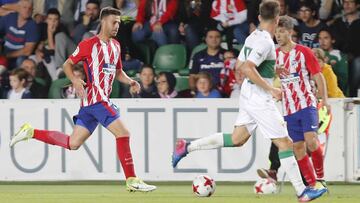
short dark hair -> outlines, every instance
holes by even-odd
[[[86,4],[86,5],[89,4],[96,4],[99,8],[100,6],[100,2],[97,0],[88,0]]]
[[[46,16],[47,14],[47,16],[52,15],[56,15],[60,18],[61,17],[60,13],[57,8],[50,8],[47,12]]]
[[[100,20],[101,20],[106,17],[110,15],[122,16],[121,15],[121,11],[112,7],[105,7],[101,10],[100,15]]]
[[[330,36],[333,40],[334,39],[334,35],[330,28],[326,27],[325,27],[321,29],[320,30],[318,33],[319,36],[320,32],[327,32]]]
[[[207,36],[209,32],[216,31],[214,32],[218,32],[221,36],[221,32],[217,29],[215,28],[211,28],[207,30],[205,36]]]
[[[140,68],[139,73],[140,73],[145,69],[147,68],[152,70],[152,71],[155,76],[155,71],[153,67],[151,67],[153,66],[149,64],[145,64]]]
[[[28,82],[29,74],[27,71],[21,68],[17,68],[13,70],[12,70],[9,75],[12,76],[16,76],[18,77],[20,81],[25,80],[24,88],[25,87],[26,87]]]
[[[173,73],[169,72],[160,72],[157,77],[158,79],[160,76],[164,76],[166,78],[168,86],[169,86],[169,94],[173,93],[174,89],[175,90],[177,80],[176,82],[176,78]]]
[[[291,18],[288,16],[281,16],[279,19],[278,27],[286,28],[288,30],[292,30],[294,27],[294,25]]]
[[[301,7],[305,7],[308,8],[313,12],[318,10],[318,8],[314,1],[312,0],[307,0],[300,2],[299,7],[298,7],[300,11]]]
[[[274,0],[265,0],[260,4],[259,11],[261,18],[265,20],[274,20],[278,15],[279,17],[280,11],[280,6],[278,1]]]

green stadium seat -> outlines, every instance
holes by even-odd
[[[154,57],[153,66],[156,71],[157,72],[164,71],[173,72],[177,72],[185,67],[186,63],[186,49],[184,45],[178,44],[168,44],[170,45],[165,45],[158,48],[156,52]]]
[[[130,77],[135,77],[137,73],[137,71],[135,70],[130,70],[126,71],[126,74]]]
[[[147,40],[147,41],[140,43],[135,43],[135,45],[137,53],[133,55],[136,57],[146,64],[152,64],[153,59],[154,55],[155,51],[156,53],[157,46],[155,42],[151,40]]]
[[[62,93],[62,89],[66,86],[72,83],[71,82],[69,79],[65,78],[60,78],[62,79],[58,79],[54,81],[53,81],[50,87],[48,97],[52,99],[58,99],[63,97],[61,97]]]
[[[135,45],[137,49],[138,53],[139,51],[140,59],[146,64],[151,64],[151,54],[150,47],[145,43],[136,43]]]
[[[188,67],[185,68],[178,71],[180,72],[178,72],[180,76],[189,76],[189,73],[190,71]]]
[[[179,76],[181,77],[176,77],[176,88],[175,86],[176,91],[179,91],[177,92],[184,90],[189,89],[189,77],[185,76]]]

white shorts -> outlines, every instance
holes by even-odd
[[[252,135],[258,126],[261,133],[265,138],[274,139],[279,138],[288,137],[288,133],[286,123],[278,108],[276,106],[271,94],[270,94],[261,88],[253,84],[251,84],[246,80],[242,86],[241,93],[239,100],[239,113],[236,121],[235,126],[245,126],[251,135]]]

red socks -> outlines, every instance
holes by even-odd
[[[136,177],[134,170],[134,166],[131,152],[129,144],[129,137],[120,137],[116,139],[117,151],[118,157],[120,161],[125,174],[126,178],[132,177]],[[69,143],[70,137],[67,135],[57,131],[53,131],[43,130],[34,129],[34,134],[33,138],[35,139],[43,142],[49,144],[60,146],[67,149],[70,149]]]
[[[116,141],[118,157],[120,161],[126,177],[126,179],[130,177],[136,177],[134,170],[134,166],[131,152],[129,144],[129,137],[120,137],[116,139]]]
[[[69,138],[71,138],[67,135],[57,131],[53,131],[43,130],[34,129],[34,134],[33,138],[35,139],[43,142],[49,144],[60,146],[67,149],[70,149],[69,142]]]
[[[311,186],[315,186],[316,182],[315,174],[314,171],[313,167],[311,163],[308,155],[306,155],[303,159],[299,160],[297,160],[301,173],[304,177],[307,183]]]
[[[322,147],[318,147],[315,151],[311,152],[311,155],[314,168],[318,179],[323,179],[324,175],[324,170],[323,166],[324,162],[323,156],[323,152],[321,148]]]

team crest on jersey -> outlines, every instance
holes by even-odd
[[[79,52],[79,47],[78,45],[76,49],[73,53],[72,56],[75,57]]]
[[[115,64],[111,64],[105,63],[103,66],[102,71],[103,73],[108,74],[112,74],[116,72],[116,66]]]

